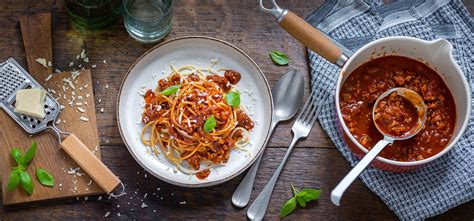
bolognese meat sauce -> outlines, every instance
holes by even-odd
[[[362,145],[370,150],[383,136],[376,128],[372,119],[372,108],[377,98],[386,91],[395,87],[404,87],[412,90],[421,95],[428,109],[426,122],[423,129],[414,137],[403,141],[396,141],[381,152],[381,156],[388,159],[399,161],[413,161],[425,159],[438,153],[445,148],[452,137],[456,119],[456,113],[454,99],[446,85],[438,74],[424,63],[410,58],[399,56],[386,56],[368,61],[355,69],[345,81],[341,89],[339,103],[344,121],[353,137]]]

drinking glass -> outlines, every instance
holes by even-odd
[[[125,27],[130,36],[138,41],[146,43],[155,42],[163,38],[171,31],[173,2],[172,0],[123,0],[124,14],[124,21]]]
[[[122,11],[122,4],[121,0],[65,0],[65,7],[68,13],[70,18],[78,27],[86,29],[94,30],[98,30],[103,29],[113,23],[121,17]]]

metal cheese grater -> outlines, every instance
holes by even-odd
[[[11,58],[0,64],[0,106],[25,130],[29,133],[34,134],[49,129],[53,130],[57,135],[60,144],[62,148],[81,168],[85,170],[88,175],[106,192],[110,194],[118,185],[122,185],[122,192],[118,196],[124,194],[124,184],[97,158],[94,155],[74,134],[62,131],[56,127],[55,122],[60,110],[60,104],[47,92],[44,109],[46,114],[44,119],[39,119],[14,112],[16,97],[16,92],[21,89],[34,88],[43,88],[32,76],[17,63],[14,59]]]
[[[12,58],[0,64],[0,106],[26,131],[31,134],[37,133],[47,129],[52,129],[58,136],[60,142],[61,140],[61,136],[71,134],[69,133],[63,132],[56,127],[55,122],[60,110],[60,104],[47,92],[44,109],[46,114],[44,119],[39,119],[14,112],[15,106],[16,92],[21,89],[34,88],[41,88],[44,90],[40,84]]]

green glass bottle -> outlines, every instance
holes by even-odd
[[[94,30],[100,30],[104,29],[115,22],[121,17],[122,13],[122,0],[65,0],[65,6],[70,18],[74,24],[81,28],[85,29]]]

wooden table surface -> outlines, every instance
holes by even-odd
[[[0,207],[0,220],[15,220],[27,218],[46,219],[101,219],[109,210],[110,218],[133,219],[189,219],[244,220],[246,210],[234,208],[230,201],[231,195],[243,177],[242,175],[222,185],[200,189],[189,189],[172,186],[149,175],[136,163],[125,147],[118,131],[115,114],[117,93],[121,82],[129,66],[143,53],[155,44],[141,44],[129,37],[120,21],[103,31],[97,32],[81,31],[74,28],[70,23],[62,1],[52,0],[35,1],[21,0],[5,0],[0,2],[0,61],[12,57],[26,67],[24,50],[18,21],[21,15],[48,12],[52,12],[53,46],[53,64],[55,69],[68,70],[69,61],[73,61],[82,48],[86,49],[91,64],[98,65],[92,72],[96,102],[98,126],[103,160],[126,184],[127,195],[116,199],[108,199],[104,195],[100,201],[98,195],[86,198],[57,200],[6,207]],[[182,0],[175,3],[173,19],[173,30],[165,39],[191,35],[211,36],[225,40],[243,49],[259,64],[272,86],[285,73],[291,69],[297,69],[305,75],[305,95],[309,90],[309,71],[305,50],[299,43],[278,27],[273,18],[258,11],[257,1],[228,1],[220,0],[212,1]],[[284,169],[276,186],[266,217],[269,221],[277,219],[280,207],[285,200],[291,197],[290,183],[300,187],[317,187],[323,190],[321,198],[317,203],[311,203],[307,208],[299,210],[288,218],[302,220],[319,219],[326,220],[347,219],[358,220],[393,220],[397,218],[380,199],[358,180],[351,187],[347,192],[339,208],[330,203],[329,192],[350,169],[349,164],[331,142],[320,126],[316,125],[307,139],[298,143]],[[290,129],[293,122],[285,122],[277,127],[266,151],[256,179],[256,186],[252,195],[253,200],[269,179],[282,158],[291,139]],[[445,213],[433,218],[442,220],[455,219],[471,220],[474,216],[474,202],[469,202],[452,209]],[[310,14],[323,1],[280,1],[282,6],[289,8],[304,17]],[[290,66],[278,67],[269,60],[268,51],[276,49],[286,52],[291,59]],[[474,11],[473,1],[466,1],[469,11]],[[142,201],[149,206],[141,209]]]

